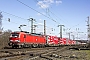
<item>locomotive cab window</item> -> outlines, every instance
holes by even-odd
[[[19,37],[19,33],[12,33],[11,36],[14,37]]]

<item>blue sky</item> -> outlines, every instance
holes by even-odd
[[[63,31],[63,37],[67,37],[69,36],[65,33],[72,32],[74,32],[71,34],[73,34],[77,37],[79,34],[80,40],[82,36],[85,36],[83,39],[86,39],[87,38],[86,35],[84,35],[88,33],[86,33],[87,31],[87,25],[86,27],[87,23],[84,21],[87,21],[87,17],[90,16],[90,0],[19,0],[22,2],[27,5],[28,6],[26,6],[22,4],[16,0],[1,0],[0,3],[0,11],[1,11],[3,16],[2,21],[2,26],[4,29],[5,30],[9,29],[13,31],[19,31],[19,28],[18,28],[21,24],[25,24],[27,25],[26,27],[22,27],[23,30],[30,31],[30,22],[26,19],[33,18],[37,21],[33,23],[39,26],[36,27],[36,32],[38,33],[43,32],[43,21],[46,20],[47,32],[47,34],[55,35],[59,36],[59,29],[60,31],[59,27],[56,27],[61,24],[66,26],[62,28],[67,30]],[[85,33],[79,33],[77,36],[77,32],[83,32]],[[11,21],[9,22],[8,23],[8,19],[9,17]],[[79,28],[79,30],[77,31],[76,32],[76,28]],[[55,29],[53,32],[52,29]],[[57,22],[52,21],[54,20]],[[43,14],[40,14],[41,12]],[[47,18],[48,16],[50,18]],[[39,11],[40,13],[38,13]],[[43,16],[44,14],[45,16]],[[47,17],[45,17],[46,15]]]

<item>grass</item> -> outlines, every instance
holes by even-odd
[[[83,50],[81,51],[86,53],[86,56],[85,56],[87,60],[90,60],[90,50]]]

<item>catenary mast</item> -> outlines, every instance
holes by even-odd
[[[87,30],[88,36],[88,38],[87,36],[89,43],[90,41],[90,26],[89,19],[89,15],[88,17],[87,26],[88,26]]]

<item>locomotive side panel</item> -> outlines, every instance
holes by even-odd
[[[46,44],[46,42],[45,37],[39,36],[38,41],[38,43],[42,44]]]
[[[45,44],[46,42],[45,38],[40,36],[28,35],[26,37],[26,43],[39,44],[43,44],[41,43]]]
[[[25,43],[31,44],[34,43],[35,37],[34,37],[30,35],[26,35],[26,38]]]
[[[20,39],[20,43],[24,43],[25,41],[25,39],[24,34],[20,34],[19,41]]]

